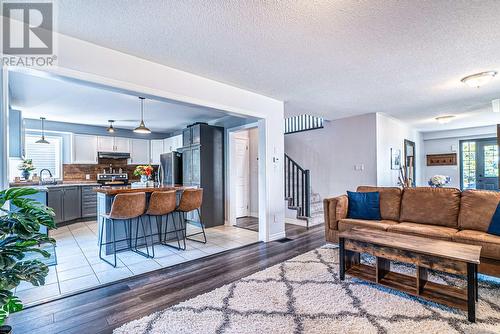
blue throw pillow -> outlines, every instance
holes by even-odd
[[[490,234],[494,234],[495,235],[500,236],[500,203],[499,203],[493,216],[491,221],[487,232]]]
[[[379,192],[353,192],[347,191],[348,199],[348,218],[356,219],[375,220],[381,220],[380,207],[380,196]]]

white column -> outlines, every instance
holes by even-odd
[[[0,74],[0,95],[1,99],[0,108],[0,190],[8,188],[8,172],[9,168],[8,163],[8,105],[8,72],[6,68],[2,67]]]

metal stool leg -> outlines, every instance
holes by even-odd
[[[184,249],[181,247],[180,242],[179,233],[180,231],[177,226],[175,220],[175,216],[172,214],[174,213],[170,213],[166,215],[166,224],[165,231],[163,236],[163,240],[162,244],[166,246],[171,247],[178,250],[184,250],[185,246],[184,245]],[[166,242],[170,240],[166,238],[168,233],[175,233],[175,239],[177,242],[178,246],[176,247]],[[173,226],[174,230],[168,231],[168,225],[169,217],[172,216]]]
[[[147,239],[146,232],[144,225],[144,220],[143,222],[142,216],[141,216],[137,218],[136,232],[135,235],[135,247],[131,250],[143,256],[150,258],[150,257],[154,257],[154,244],[152,244],[152,249],[153,256],[150,255],[149,250]],[[139,221],[140,221],[146,248],[146,253],[143,252],[138,249],[137,245],[139,237],[138,238],[139,226]]]
[[[102,249],[103,243],[102,240],[103,240],[104,228],[105,222],[109,219],[104,219],[102,224],[101,225],[99,240],[99,258],[105,262],[113,266],[114,267],[116,267],[116,242],[114,228],[114,221],[110,218],[111,224],[112,236],[113,242],[112,240],[113,248],[113,252],[114,262],[112,263],[104,258],[102,256]],[[107,243],[103,244],[106,245],[107,245]]]
[[[186,239],[193,241],[202,243],[206,243],[207,242],[205,230],[204,225],[201,219],[201,215],[199,209],[199,207],[196,211],[198,215],[199,219],[199,223],[202,230],[203,231],[195,233],[188,235],[186,235]],[[192,236],[199,235],[199,234],[203,234],[203,241],[195,239],[190,238],[188,238]],[[187,224],[186,225],[187,227]]]

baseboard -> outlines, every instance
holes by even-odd
[[[285,218],[285,223],[305,227],[307,226],[307,221],[303,220],[296,219],[292,218]]]
[[[269,236],[269,241],[273,241],[285,238],[286,237],[286,233],[285,231],[281,231],[283,232],[276,233],[272,235]]]
[[[258,212],[251,212],[250,211],[249,216],[252,217],[258,218],[259,216]]]

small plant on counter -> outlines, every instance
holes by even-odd
[[[36,169],[33,164],[32,159],[24,159],[20,165],[18,167],[18,171],[19,169],[22,173],[22,175],[25,180],[29,180],[30,172]]]
[[[135,176],[140,176],[141,178],[141,182],[145,182],[150,178],[153,173],[154,170],[152,166],[150,165],[140,165],[135,168],[134,173]]]
[[[50,229],[55,228],[54,213],[52,209],[37,201],[26,197],[38,193],[38,189],[28,188],[12,188],[0,191],[0,325],[4,323],[10,313],[20,311],[23,307],[21,300],[13,294],[13,290],[23,281],[29,282],[35,286],[44,285],[49,270],[46,264],[37,259],[31,260],[23,260],[27,253],[39,253],[45,257],[49,258],[50,254],[38,246],[47,243],[55,244],[55,240],[39,232],[41,225]],[[8,333],[10,330],[9,326],[1,326],[0,333]]]

